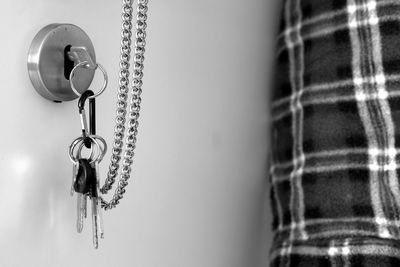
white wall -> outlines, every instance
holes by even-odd
[[[107,68],[111,80],[108,89],[98,100],[98,133],[111,142],[115,112],[120,30],[120,1],[68,0],[2,0],[0,11],[1,56],[0,73],[1,96],[0,101],[0,171],[0,266],[53,266],[226,267],[239,267],[266,266],[270,234],[268,212],[268,192],[266,174],[266,158],[267,154],[269,77],[272,55],[273,33],[277,13],[276,0],[217,0],[190,1],[186,0],[150,0],[142,115],[133,175],[125,197],[118,208],[104,214],[106,236],[96,252],[92,246],[90,220],[86,221],[84,234],[77,234],[75,228],[76,200],[69,195],[72,166],[67,155],[67,149],[72,140],[80,134],[80,124],[75,101],[59,104],[53,103],[39,96],[31,86],[26,67],[27,52],[34,35],[48,23],[63,22],[76,24],[86,31],[95,45],[98,61]],[[109,154],[101,166],[102,174],[106,173]]]

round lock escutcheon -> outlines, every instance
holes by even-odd
[[[94,47],[88,35],[80,28],[71,24],[50,24],[40,30],[34,38],[28,52],[28,70],[29,76],[34,88],[40,95],[49,100],[58,102],[74,100],[79,97],[71,88],[67,66],[70,60],[66,55],[66,50],[71,47],[75,46],[84,47],[94,62],[96,62]],[[88,89],[93,79],[95,73],[95,69],[87,68],[80,68],[75,71],[73,83],[80,94]]]

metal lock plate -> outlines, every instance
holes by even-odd
[[[66,50],[69,47],[84,47],[90,56],[93,62],[96,62],[95,53],[93,45],[87,34],[83,30],[76,26],[71,24],[50,24],[39,31],[33,40],[28,53],[28,70],[31,81],[35,89],[40,95],[49,100],[58,102],[65,101],[69,101],[78,98],[71,88],[69,78],[65,70],[66,60]],[[74,84],[80,94],[88,89],[94,77],[95,69],[89,68],[78,68],[74,73]]]

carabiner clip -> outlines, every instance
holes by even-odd
[[[90,124],[90,129],[88,129],[88,125],[86,116],[85,107],[85,103],[86,101],[89,97],[94,95],[94,91],[88,90],[83,93],[79,99],[78,104],[78,108],[81,121],[82,135],[84,139],[83,142],[84,140],[85,147],[90,148],[91,146],[91,141],[88,137],[87,135],[90,134],[95,134],[95,102],[94,98],[89,100],[90,108],[89,112]]]

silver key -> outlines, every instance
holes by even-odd
[[[93,244],[96,249],[98,248],[98,222],[97,205],[97,199],[96,197],[92,197],[92,222],[93,240]]]
[[[91,169],[87,159],[78,159],[77,170],[74,183],[74,191],[76,188],[77,198],[77,229],[78,233],[81,233],[83,229],[83,221],[87,216],[87,194],[88,190],[87,185],[87,178],[90,173]]]
[[[99,172],[100,174],[99,168],[99,164],[97,163],[95,163],[96,174],[97,182],[97,196],[98,194],[97,201],[97,206],[98,224],[99,222],[98,227],[100,235],[100,238],[104,239],[104,229],[103,218],[101,208],[101,199],[99,193],[100,195],[100,179]]]
[[[83,221],[85,217],[86,219],[87,213],[87,194],[77,193],[77,232],[80,233],[82,232],[83,228]]]
[[[98,189],[97,166],[97,162],[94,162],[92,165],[93,174],[95,175],[94,179],[92,180],[91,189],[92,212],[92,222],[93,240],[93,244],[96,249],[98,248],[99,228],[98,205]]]

